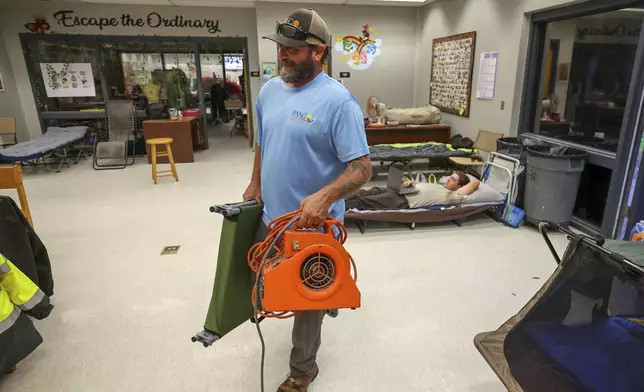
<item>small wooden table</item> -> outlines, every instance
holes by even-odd
[[[190,163],[194,162],[194,150],[199,148],[198,140],[199,134],[203,132],[203,127],[199,127],[201,122],[199,117],[183,117],[177,120],[147,120],[143,122],[144,136],[145,140],[156,138],[172,138],[173,142],[172,147],[175,163]],[[146,142],[146,147],[148,163],[151,163],[150,148]],[[157,163],[169,163],[167,157],[160,157]],[[202,141],[206,138],[202,135]]]
[[[368,145],[406,143],[421,143],[425,142],[450,143],[451,137],[451,126],[446,124],[432,124],[432,125],[406,126],[366,127]]]

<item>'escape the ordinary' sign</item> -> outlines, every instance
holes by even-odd
[[[80,16],[74,15],[75,11],[69,10],[63,10],[56,12],[53,16],[59,25],[67,27],[84,26],[95,26],[102,30],[109,27],[142,27],[147,26],[151,28],[205,28],[209,33],[214,34],[222,31],[219,27],[219,20],[214,20],[205,18],[197,19],[193,19],[185,18],[181,15],[175,15],[172,17],[166,17],[156,12],[149,13],[146,18],[138,18],[126,13],[123,14],[119,17],[110,17]]]

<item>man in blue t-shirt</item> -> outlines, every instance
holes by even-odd
[[[244,194],[244,200],[256,200],[264,204],[263,222],[255,240],[263,240],[268,233],[267,224],[279,216],[301,209],[302,213],[298,228],[320,228],[328,215],[340,220],[344,219],[344,199],[360,189],[371,177],[371,165],[362,112],[358,103],[345,87],[323,72],[323,65],[329,54],[329,31],[327,25],[314,10],[300,9],[291,13],[283,23],[278,23],[276,33],[266,38],[278,43],[278,59],[281,64],[280,77],[273,78],[264,85],[257,98],[258,140],[251,182]],[[296,314],[293,329],[290,374],[280,387],[280,391],[305,391],[318,374],[316,358],[321,341],[321,326],[325,311],[308,311]]]

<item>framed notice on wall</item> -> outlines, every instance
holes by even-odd
[[[469,117],[470,111],[470,100],[472,88],[472,79],[476,39],[476,31],[462,34],[434,39],[432,49],[432,63],[430,85],[430,104],[444,112]]]
[[[48,97],[95,97],[96,93],[91,63],[41,63],[40,66],[45,86],[46,92]]]

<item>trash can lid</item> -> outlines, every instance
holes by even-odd
[[[565,146],[528,146],[526,150],[527,150],[528,155],[545,158],[552,159],[584,159],[587,157],[588,153],[585,151]]]
[[[518,145],[522,144],[520,139],[517,137],[502,137],[497,140],[505,143],[518,144]]]

